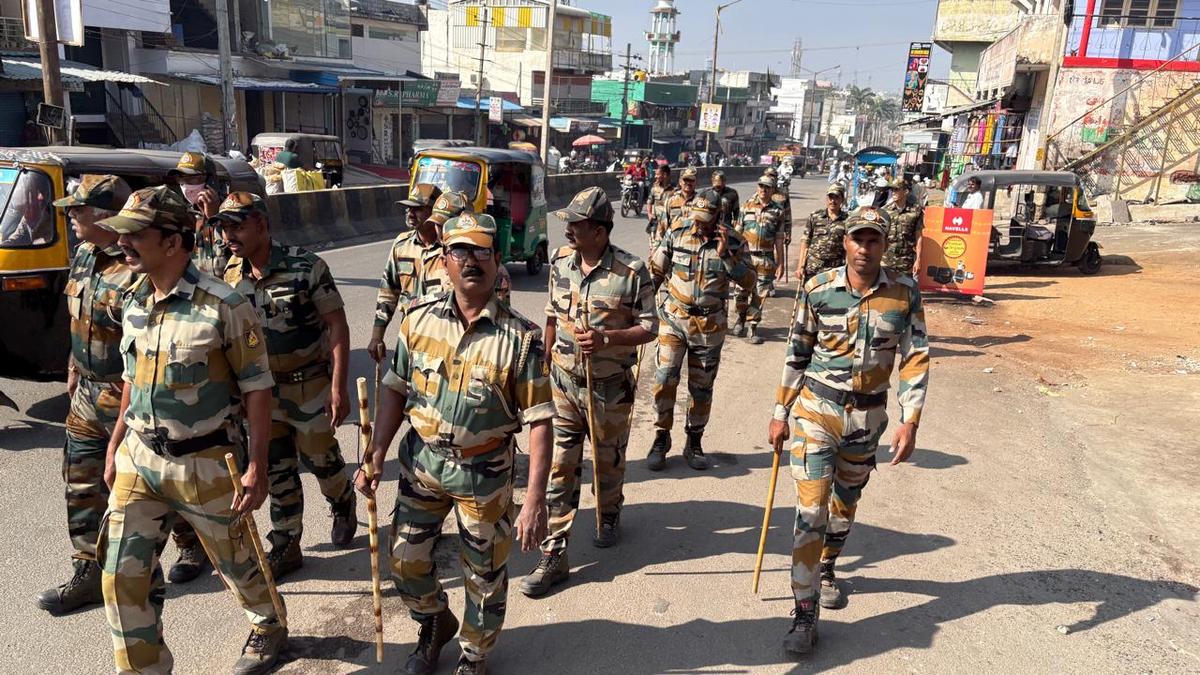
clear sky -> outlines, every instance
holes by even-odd
[[[789,73],[793,40],[800,37],[805,49],[801,66],[819,71],[839,65],[842,84],[857,84],[878,91],[898,93],[902,89],[908,42],[930,40],[938,0],[744,0],[721,12],[722,28],[718,64],[721,68]],[[676,47],[676,69],[702,68],[711,56],[716,0],[676,0],[681,41]],[[656,0],[570,0],[571,5],[612,15],[614,66],[619,63],[627,42],[632,44],[634,54],[646,55],[645,31],[649,26],[649,12]],[[949,55],[935,47],[931,76],[943,79],[948,71]],[[838,80],[838,70],[820,74],[820,79]]]

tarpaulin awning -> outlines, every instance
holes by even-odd
[[[62,61],[60,69],[64,83],[95,82],[113,82],[133,84],[164,84],[148,77],[120,71],[99,69],[89,65],[71,61]],[[0,79],[17,80],[42,80],[42,68],[39,60],[34,60],[6,57],[0,60],[3,65],[3,71],[0,75]]]
[[[508,121],[515,125],[530,128],[539,128],[541,125],[541,120],[542,119],[527,115],[513,115]]]
[[[1000,99],[988,99],[990,100],[981,101],[970,104],[947,109],[936,115],[937,118],[942,119],[964,113],[991,107],[997,103]]]
[[[457,104],[457,108],[474,110],[476,107],[474,96],[460,96]],[[506,113],[511,112],[523,112],[524,108],[505,99],[502,104],[502,111]],[[479,109],[484,112],[490,108],[491,97],[481,97],[479,105]]]
[[[251,91],[275,91],[292,93],[331,94],[339,92],[339,88],[335,86],[278,79],[244,77],[238,76],[233,79],[234,88],[238,90]],[[217,76],[197,74],[177,74],[177,78],[213,86],[220,86],[220,78]]]

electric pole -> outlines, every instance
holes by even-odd
[[[624,60],[625,60],[623,67],[624,71],[621,122],[621,128],[622,148],[627,150],[628,146],[627,126],[628,106],[628,96],[630,73],[633,59],[641,60],[641,56],[636,56],[631,53],[631,43],[627,43],[627,47]]]
[[[710,84],[707,99],[710,104],[715,102],[715,92],[716,88],[718,43],[720,30],[720,17],[721,11],[743,0],[731,0],[733,1],[717,6],[715,12],[715,23]],[[711,131],[707,134],[705,146],[705,156],[706,164],[711,159],[709,155],[712,137],[716,133]]]
[[[43,93],[45,104],[64,108],[64,95],[62,83],[58,47],[58,36],[54,0],[37,0],[39,40],[39,48],[42,66]],[[63,142],[64,130],[45,127],[49,143],[53,145]]]
[[[478,59],[477,82],[475,101],[476,141],[476,146],[484,146],[486,125],[483,121],[481,113],[481,100],[482,96],[484,67],[486,62],[485,54],[487,39],[486,33],[489,19],[487,6],[481,6],[481,38],[478,44],[480,51]]]
[[[548,164],[548,156],[550,132],[549,122],[551,113],[551,82],[554,69],[553,60],[553,50],[557,8],[557,0],[549,0],[548,18],[546,31],[547,35],[546,42],[546,62],[543,89],[543,97],[540,152],[544,167]]]
[[[223,124],[223,153],[227,154],[232,150],[240,148],[237,129],[237,112],[233,76],[228,4],[228,0],[216,0],[216,12],[219,62],[221,81]]]

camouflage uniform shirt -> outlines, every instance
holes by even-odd
[[[676,188],[667,199],[666,204],[667,220],[665,224],[660,223],[659,228],[660,238],[665,237],[666,233],[690,223],[688,211],[691,204],[698,192],[694,192],[690,197],[684,194],[682,188]]]
[[[544,364],[544,350],[539,327],[493,297],[474,322],[464,328],[452,291],[422,299],[409,307],[402,320],[392,365],[384,378],[384,384],[406,397],[406,414],[415,432],[430,446],[456,449],[464,456],[474,456],[503,446],[523,425],[551,419],[554,413],[550,387]]]
[[[649,204],[649,215],[655,221],[655,225],[660,225],[668,221],[667,202],[669,198],[675,190],[675,186],[669,184],[665,186],[661,186],[656,183],[650,187]]]
[[[882,267],[877,283],[861,296],[849,286],[844,265],[820,274],[805,283],[792,340],[788,345],[782,381],[777,392],[775,418],[785,420],[806,379],[813,380],[838,390],[866,394],[886,392],[898,353],[900,357],[898,394],[902,423],[918,423],[927,392],[929,362],[929,347],[920,293],[913,279]]]
[[[781,237],[784,230],[783,215],[782,209],[772,202],[765,205],[759,202],[757,196],[745,202],[741,209],[741,219],[736,229],[745,238],[749,252],[753,254],[774,255],[777,238]]]
[[[250,262],[235,256],[228,262],[223,280],[248,299],[257,311],[265,337],[271,371],[278,375],[328,361],[329,346],[325,338],[325,323],[321,316],[343,308],[344,304],[326,264],[320,257],[300,247],[287,246],[271,241],[269,264],[262,279],[253,278]]]
[[[923,226],[923,211],[919,206],[906,203],[902,209],[890,201],[883,209],[890,218],[887,239],[887,247],[883,255],[882,264],[904,274],[911,274],[916,262],[916,248]]]
[[[110,383],[120,382],[124,365],[121,350],[123,294],[135,283],[135,276],[126,263],[121,249],[115,245],[103,250],[87,242],[79,246],[73,260],[65,290],[71,327],[71,363],[81,376],[92,381]]]
[[[728,245],[724,256],[718,255],[718,238],[715,234],[710,238],[703,237],[698,226],[687,220],[684,225],[669,233],[652,254],[650,265],[651,276],[656,286],[666,283],[667,297],[663,306],[664,318],[669,315],[685,321],[689,318],[689,307],[705,313],[705,318],[725,320],[725,307],[732,281],[745,288],[752,288],[755,282],[755,272],[749,264],[745,241],[736,231],[729,230],[727,237]]]
[[[195,246],[192,256],[193,263],[199,271],[220,278],[224,271],[231,255],[218,229],[205,223],[198,228],[195,237]]]
[[[656,332],[658,323],[654,300],[654,289],[648,269],[642,260],[610,244],[595,268],[585,276],[580,266],[580,257],[570,246],[559,249],[552,260],[549,275],[549,297],[545,315],[556,320],[557,327],[555,341],[550,347],[552,361],[558,367],[582,378],[585,374],[574,336],[574,325],[582,323],[582,307],[588,307],[588,325],[598,328],[619,330],[639,326],[651,333]],[[609,345],[592,353],[593,377],[602,380],[625,372],[636,363],[637,347]]]
[[[846,212],[842,211],[836,219],[830,218],[826,210],[822,209],[811,214],[805,228],[805,241],[807,248],[807,257],[805,261],[805,277],[809,278],[823,271],[845,264],[845,254],[843,242],[845,231]]]
[[[733,227],[741,220],[739,210],[740,203],[738,192],[732,188],[727,186],[722,189],[712,188],[713,192],[717,193],[719,199],[718,206],[718,223],[728,227]]]
[[[152,435],[158,430],[165,432],[166,439],[177,441],[205,435],[229,426],[232,419],[240,416],[241,394],[273,387],[263,332],[251,304],[229,286],[189,265],[175,287],[161,301],[154,301],[154,287],[145,276],[124,297],[121,349],[125,364],[123,378],[130,387],[130,403],[124,419],[131,430]]]

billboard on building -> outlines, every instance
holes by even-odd
[[[922,112],[930,64],[930,59],[932,48],[932,43],[924,42],[912,42],[909,48],[903,92],[902,107],[903,112]]]
[[[701,107],[698,129],[702,132],[717,133],[720,127],[722,111],[722,104],[708,103],[703,103]]]

